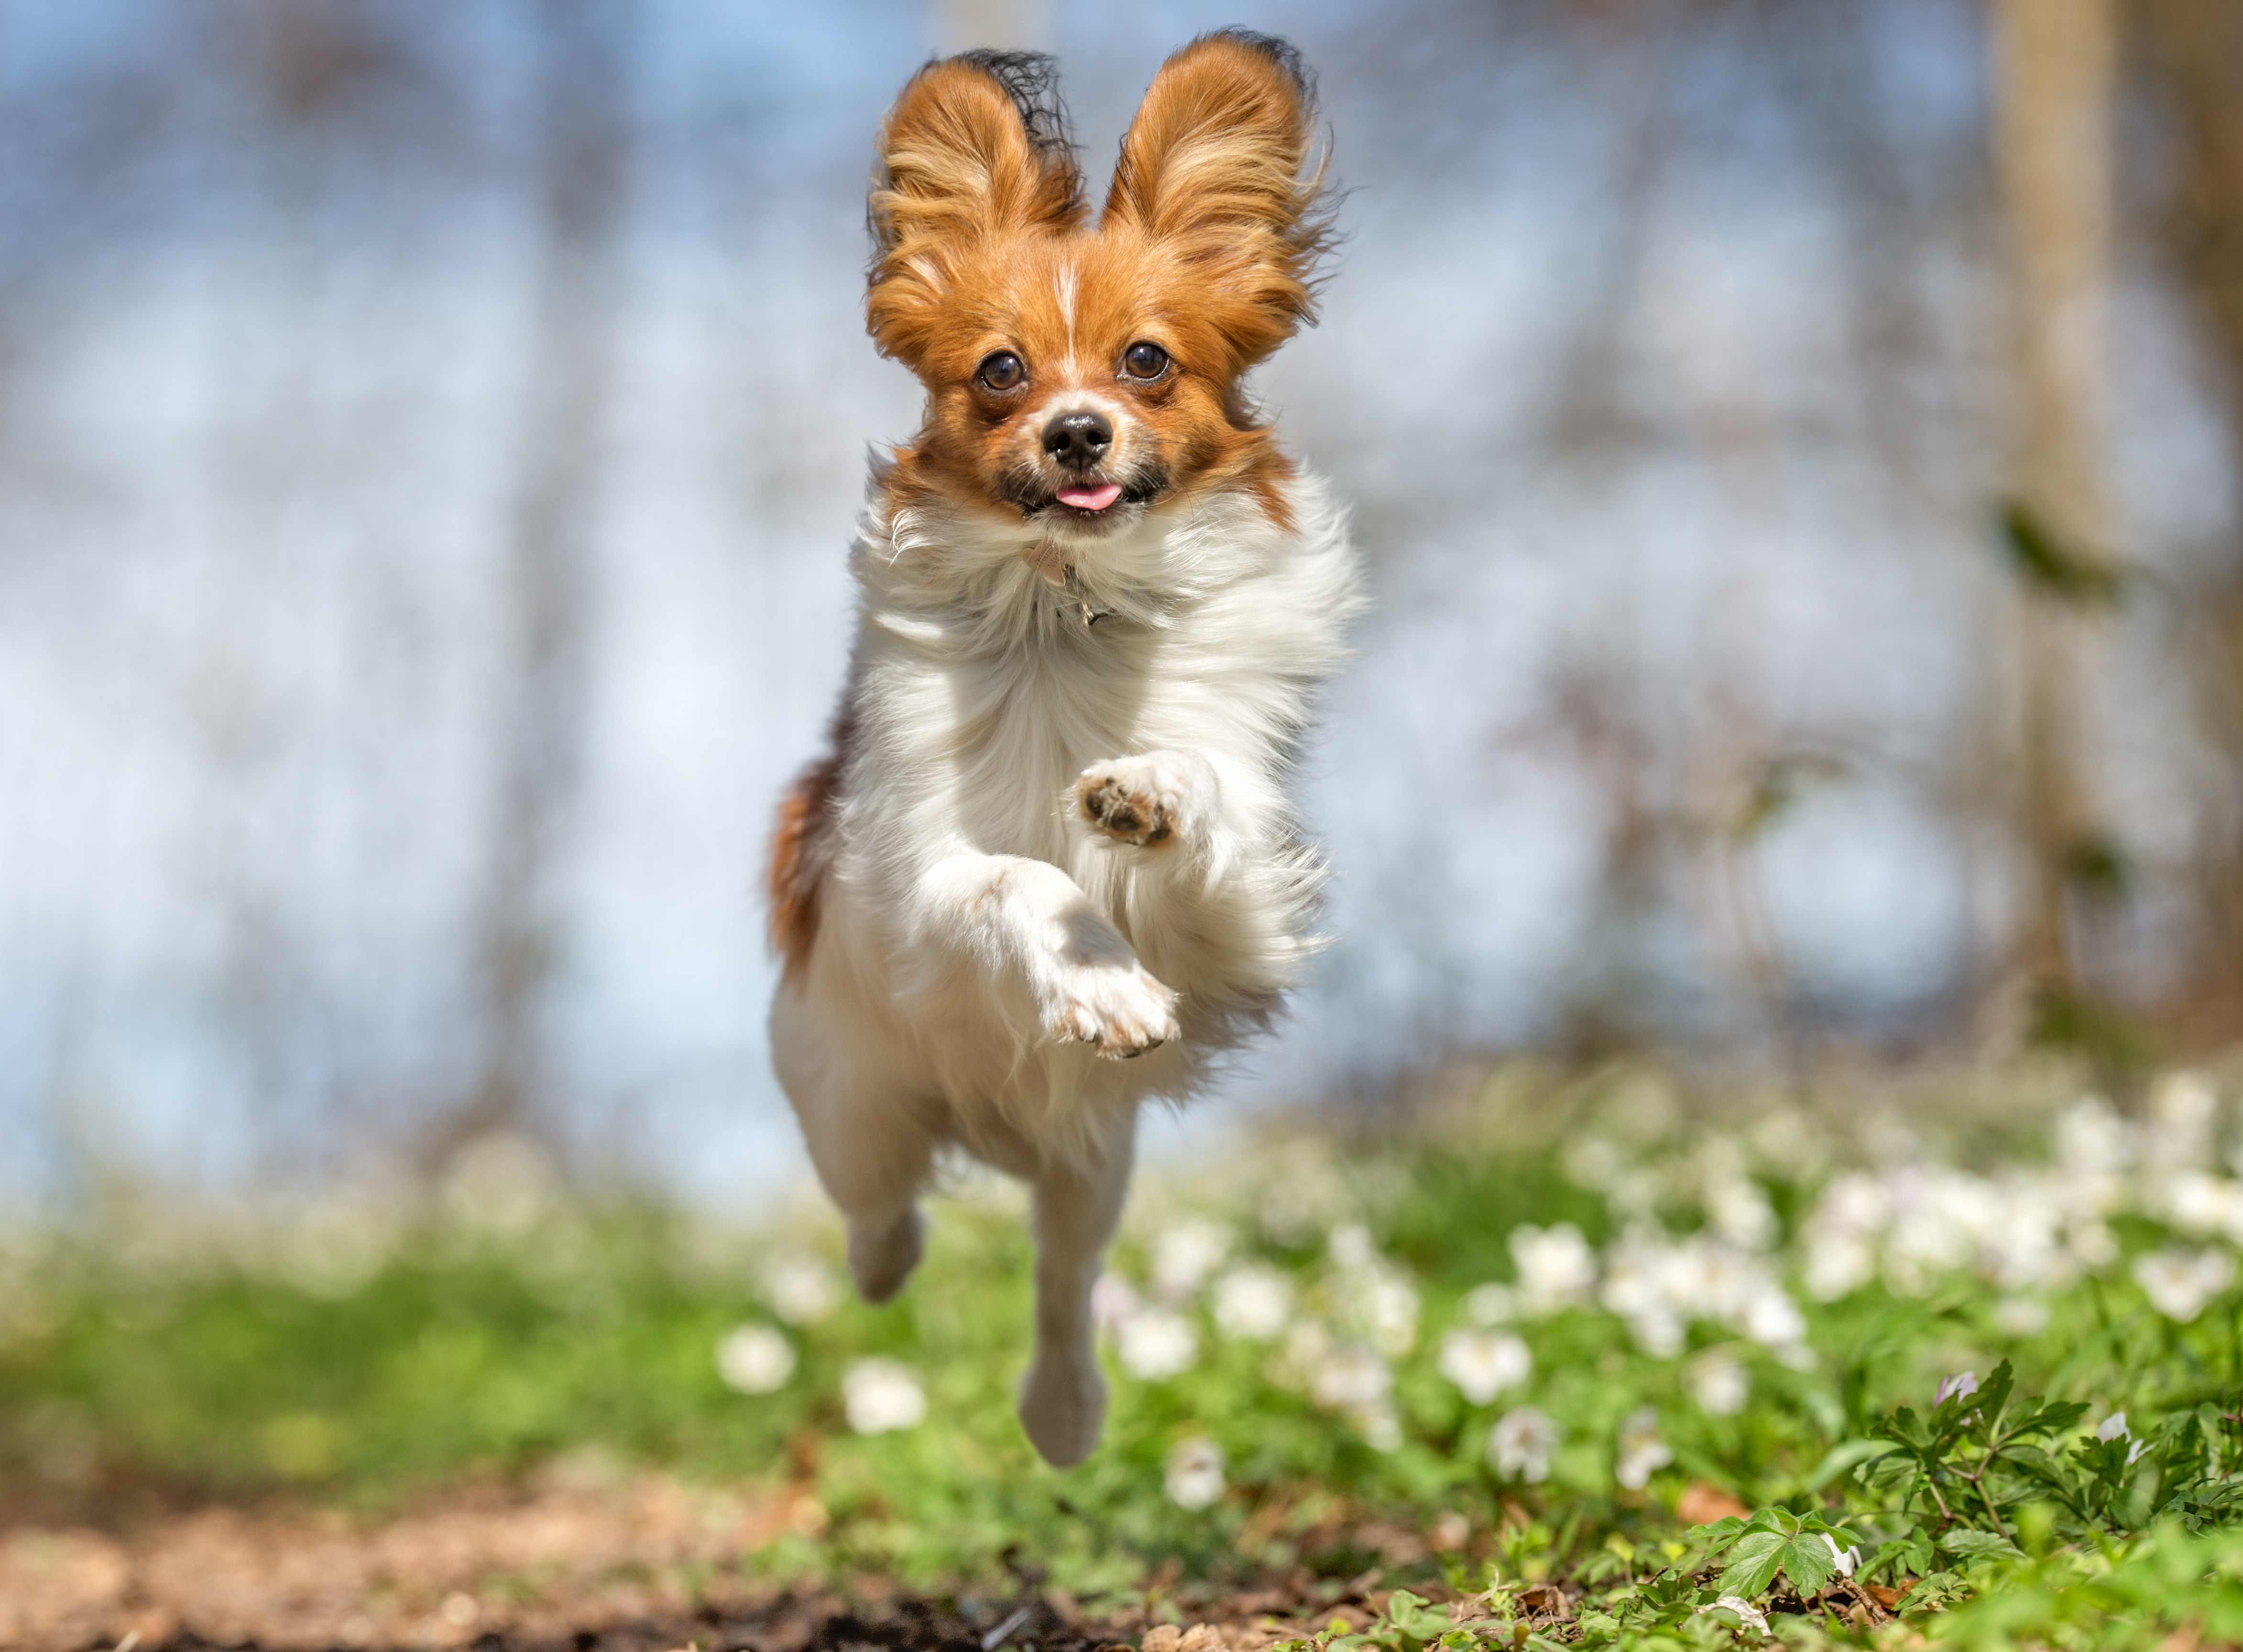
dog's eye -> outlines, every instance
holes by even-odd
[[[1130,346],[1125,353],[1123,361],[1125,371],[1134,378],[1148,381],[1159,378],[1169,365],[1170,356],[1161,346],[1148,341],[1139,341]]]
[[[1015,388],[1025,380],[1027,372],[1018,355],[1007,351],[999,351],[984,359],[978,370],[977,376],[980,383],[989,390],[1001,393]]]

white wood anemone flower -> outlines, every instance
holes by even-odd
[[[845,1413],[852,1431],[866,1435],[910,1429],[926,1420],[927,1401],[918,1378],[909,1368],[892,1360],[875,1356],[855,1362],[843,1376]]]
[[[1201,1435],[1181,1440],[1169,1454],[1165,1466],[1164,1486],[1170,1501],[1188,1510],[1204,1509],[1219,1501],[1225,1490],[1224,1454],[1217,1443]]]
[[[1455,1385],[1472,1405],[1485,1405],[1505,1390],[1523,1385],[1532,1373],[1533,1361],[1526,1344],[1517,1335],[1503,1332],[1458,1328],[1449,1332],[1443,1340],[1438,1363],[1439,1373]]]
[[[718,1340],[714,1358],[721,1380],[738,1393],[754,1395],[771,1393],[783,1387],[792,1374],[797,1362],[795,1349],[785,1335],[768,1326],[751,1323],[738,1326]]]
[[[1536,1407],[1524,1406],[1511,1410],[1497,1421],[1491,1432],[1487,1451],[1489,1463],[1501,1477],[1534,1485],[1546,1480],[1559,1437],[1555,1423]]]

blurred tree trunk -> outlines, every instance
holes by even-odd
[[[980,47],[1013,50],[1048,48],[1048,23],[1045,0],[930,0],[929,29],[938,51],[951,55]]]
[[[608,0],[542,0],[532,13],[538,38],[536,290],[529,326],[521,462],[506,561],[511,649],[496,740],[498,773],[476,945],[481,1010],[476,1077],[466,1103],[443,1123],[432,1146],[438,1156],[484,1131],[522,1127],[552,1078],[542,1019],[556,945],[556,880],[578,789],[587,688],[592,554],[614,366],[619,238],[626,206],[629,17]]]
[[[2025,994],[2038,1017],[2083,1006],[2076,873],[2101,840],[2089,775],[2087,703],[2100,626],[2096,608],[2112,583],[2099,560],[2110,534],[2098,456],[2109,232],[2112,25],[2110,0],[1997,0],[1994,6],[1995,168],[2008,225],[2008,286],[2013,336],[2011,485],[2017,680],[2013,830],[2026,861],[2024,895],[2004,988]]]
[[[2226,396],[2235,477],[2243,478],[2243,6],[2235,0],[2138,0],[2130,15],[2142,64],[2168,111],[2175,144],[2169,191],[2161,204],[2164,246]],[[2198,644],[2192,653],[2213,773],[2193,869],[2199,897],[2180,1017],[2185,1031],[2201,1041],[2227,1041],[2243,1033],[2243,522],[2220,573],[2189,593]]]

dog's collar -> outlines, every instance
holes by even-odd
[[[1086,630],[1095,626],[1100,619],[1108,616],[1113,611],[1094,608],[1072,563],[1049,538],[1043,538],[1022,553],[1022,559],[1047,582],[1073,599]]]

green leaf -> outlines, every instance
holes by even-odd
[[[1391,1596],[1384,1614],[1388,1621],[1404,1635],[1419,1642],[1434,1641],[1448,1632],[1454,1626],[1445,1612],[1431,1609],[1426,1601],[1404,1589],[1396,1589]]]
[[[1901,1602],[1910,1612],[1941,1608],[1969,1594],[1969,1587],[1958,1574],[1947,1570],[1938,1570],[1922,1575]]]
[[[1910,1451],[1896,1449],[1865,1463],[1856,1471],[1856,1479],[1869,1490],[1881,1496],[1892,1494],[1920,1479],[1923,1474],[1922,1463]]]
[[[2011,1443],[2004,1447],[2000,1454],[2003,1461],[2034,1479],[2053,1487],[2061,1487],[2065,1482],[2065,1477],[2058,1462],[2044,1450],[2031,1444]]]
[[[1754,778],[1748,795],[1728,826],[1735,837],[1748,841],[1760,836],[1787,816],[1811,788],[1846,778],[1849,771],[1843,762],[1822,753],[1784,754],[1766,763]]]
[[[1755,1529],[1770,1531],[1786,1538],[1795,1536],[1801,1529],[1801,1523],[1798,1518],[1780,1507],[1769,1506],[1757,1510],[1750,1518],[1749,1525]]]
[[[1785,1545],[1782,1558],[1785,1575],[1802,1595],[1810,1595],[1825,1586],[1836,1573],[1836,1562],[1829,1544],[1820,1533],[1802,1533]]]
[[[1864,1581],[1879,1575],[1889,1568],[1901,1571],[1921,1572],[1929,1566],[1932,1552],[1930,1544],[1919,1529],[1883,1544],[1856,1568],[1856,1577]]]
[[[1979,1420],[1975,1427],[1983,1434],[1990,1434],[2001,1420],[2014,1388],[2014,1373],[2011,1362],[2004,1358],[1977,1392],[1970,1397],[1969,1411],[1975,1412]]]
[[[1720,1594],[1733,1594],[1750,1601],[1768,1588],[1782,1564],[1788,1541],[1779,1534],[1763,1530],[1749,1531],[1736,1542],[1731,1552],[1730,1562],[1721,1575],[1716,1587]]]
[[[2128,1467],[2127,1457],[2132,1444],[2125,1435],[2119,1435],[2109,1440],[2085,1440],[2074,1446],[2071,1452],[2072,1460],[2108,1489],[2114,1488],[2125,1480]]]
[[[2122,594],[2128,573],[2099,554],[2073,545],[2058,536],[2037,512],[2019,500],[2006,500],[1999,515],[2002,537],[2012,569],[2034,593],[2076,607],[2106,607],[2115,604]]]
[[[1930,1433],[1918,1419],[1911,1408],[1903,1406],[1874,1425],[1870,1432],[1877,1437],[1893,1440],[1919,1451],[1930,1447],[1932,1439]]]
[[[2058,1434],[2068,1431],[2091,1408],[2085,1402],[2038,1401],[2030,1399],[2021,1403],[2018,1417],[2010,1425],[2016,1434]]]
[[[1816,1493],[1857,1465],[1894,1454],[1881,1441],[1867,1439],[1854,1439],[1842,1441],[1828,1452],[1803,1483],[1802,1489],[1809,1494]]]
[[[1940,1534],[1936,1544],[1941,1551],[1961,1559],[1971,1559],[1992,1555],[2021,1556],[2021,1552],[2009,1540],[1993,1534],[1966,1528],[1956,1528]]]

